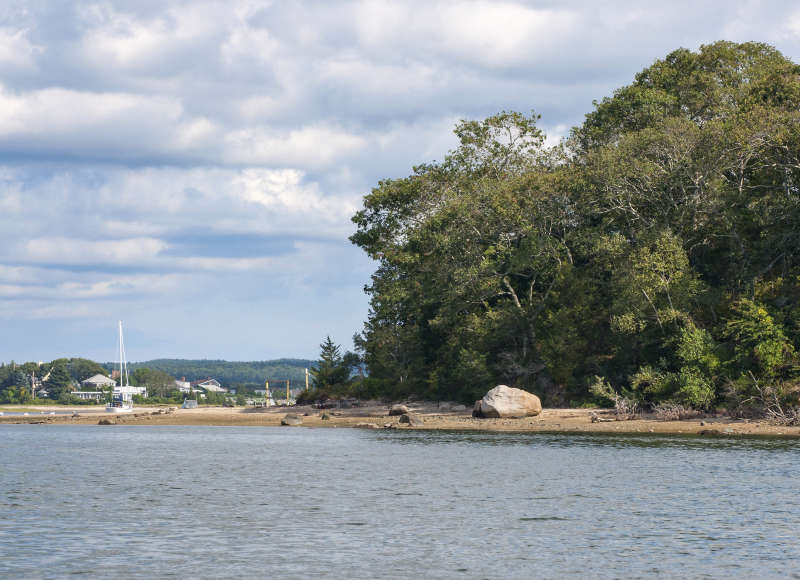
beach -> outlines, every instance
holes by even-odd
[[[711,416],[700,419],[665,421],[646,415],[630,420],[616,420],[613,410],[599,409],[544,409],[539,416],[514,419],[495,419],[473,418],[470,411],[450,411],[439,408],[436,403],[409,404],[409,410],[422,421],[420,426],[413,427],[401,422],[399,416],[388,416],[388,407],[384,405],[373,405],[348,409],[315,409],[309,406],[260,408],[248,407],[202,407],[191,409],[161,406],[143,406],[135,408],[132,413],[116,414],[106,413],[103,406],[78,406],[72,407],[34,406],[18,407],[7,405],[0,408],[5,414],[0,417],[0,423],[11,424],[17,423],[62,425],[67,424],[97,424],[103,420],[120,425],[264,426],[279,426],[286,414],[295,414],[301,419],[303,428],[374,428],[501,432],[656,434],[728,436],[771,436],[800,437],[800,427],[776,425],[765,421],[738,419],[721,416]],[[18,414],[24,410],[28,416]]]

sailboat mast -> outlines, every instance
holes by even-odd
[[[124,344],[122,328],[122,323],[123,322],[119,321],[119,349],[120,371],[120,386],[129,386],[129,381],[127,365],[125,354]],[[123,376],[124,378],[124,384],[123,381]]]

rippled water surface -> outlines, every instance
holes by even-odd
[[[30,578],[84,575],[126,578],[149,577],[403,578],[714,577],[800,577],[800,442],[781,440],[711,440],[690,438],[443,433],[285,428],[0,425],[0,578]]]

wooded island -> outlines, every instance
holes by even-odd
[[[633,82],[601,101],[558,147],[547,147],[536,116],[504,111],[483,121],[462,121],[454,130],[461,144],[441,161],[417,166],[408,177],[380,181],[353,219],[358,229],[350,239],[379,263],[367,290],[371,300],[369,317],[357,343],[370,373],[359,387],[362,394],[396,399],[411,395],[430,400],[474,401],[499,382],[538,393],[548,407],[614,401],[623,407],[704,409],[724,407],[733,412],[797,416],[800,323],[800,67],[766,44],[718,42],[694,52],[680,48],[637,74]]]

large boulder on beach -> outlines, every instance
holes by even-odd
[[[543,409],[539,397],[521,389],[512,388],[502,384],[488,391],[480,401],[480,416],[490,418],[519,418],[539,415]]]
[[[407,406],[400,404],[396,404],[391,406],[389,410],[389,416],[396,416],[403,415],[409,412],[409,410]]]
[[[302,425],[302,418],[296,414],[291,413],[284,416],[281,421],[281,426],[298,426]]]

